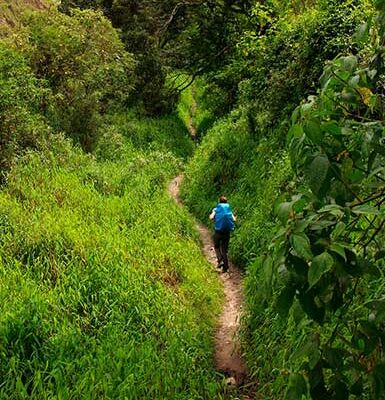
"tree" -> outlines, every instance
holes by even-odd
[[[86,151],[91,151],[96,143],[100,115],[116,104],[126,101],[128,94],[132,91],[134,65],[133,58],[126,52],[118,35],[109,22],[100,12],[75,10],[68,16],[52,10],[26,15],[23,20],[24,27],[16,41],[18,47],[28,58],[33,71],[37,77],[47,82],[53,95],[43,111],[52,126],[58,131],[63,131],[82,145]]]
[[[244,25],[248,20],[248,12],[252,4],[252,1],[228,0],[212,0],[208,1],[196,0],[173,0],[169,1],[137,0],[116,0],[112,2],[101,0],[94,2],[86,0],[63,0],[62,9],[68,12],[69,7],[89,8],[99,8],[110,18],[114,26],[120,29],[122,33],[122,38],[128,51],[132,52],[138,60],[137,72],[138,78],[136,86],[138,99],[143,102],[148,112],[153,113],[159,113],[167,109],[166,105],[172,102],[175,97],[175,91],[166,88],[166,78],[170,70],[180,69],[194,77],[200,74],[215,70],[226,64],[226,60],[231,57],[236,43],[236,37],[242,30]]]

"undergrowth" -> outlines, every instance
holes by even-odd
[[[312,333],[316,337],[321,328],[305,319],[301,322],[303,311],[299,303],[295,301],[288,320],[280,318],[277,309],[292,306],[284,295],[280,296],[281,287],[273,286],[271,265],[259,261],[274,250],[271,245],[280,227],[276,214],[278,204],[292,196],[298,188],[299,184],[291,165],[286,144],[286,135],[290,126],[291,113],[302,99],[315,92],[325,61],[336,56],[342,51],[358,51],[360,45],[353,43],[352,37],[359,22],[368,19],[372,9],[364,1],[324,2],[320,1],[304,7],[303,12],[296,11],[291,14],[267,6],[255,7],[256,23],[267,17],[268,23],[259,27],[261,31],[246,32],[239,43],[240,58],[220,74],[208,77],[208,87],[225,93],[227,78],[238,78],[237,102],[231,113],[216,120],[203,139],[200,147],[186,168],[186,177],[182,190],[183,197],[190,210],[203,222],[208,223],[208,214],[221,194],[227,195],[235,213],[238,217],[236,229],[230,242],[230,253],[232,260],[245,269],[246,309],[243,324],[243,339],[251,380],[258,384],[257,399],[301,399],[307,388],[295,383],[301,379],[293,373],[303,359],[309,358],[310,351],[301,354],[301,348],[307,346],[307,337]],[[283,265],[277,272],[285,280],[285,270]],[[326,337],[331,334],[330,329],[331,325],[325,327],[323,333]],[[226,97],[216,96],[221,109],[226,109],[220,102]]]
[[[0,298],[1,398],[16,399],[72,398],[135,399],[143,398],[172,399],[214,398],[219,388],[211,361],[213,324],[220,305],[219,286],[215,276],[199,250],[197,235],[190,217],[165,194],[165,185],[179,169],[178,160],[171,154],[158,151],[140,152],[129,145],[121,147],[114,160],[97,161],[93,156],[86,156],[59,136],[54,145],[42,152],[28,152],[12,169],[0,194],[0,273],[1,279]]]

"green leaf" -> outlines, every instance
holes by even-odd
[[[352,71],[357,67],[358,61],[357,57],[352,55],[344,57],[342,57],[342,59],[344,68],[350,72],[354,72]]]
[[[330,163],[328,159],[325,155],[317,155],[313,160],[308,168],[307,175],[308,181],[311,189],[316,196],[322,195],[321,189],[325,189],[324,184],[329,172]]]
[[[312,109],[313,105],[313,104],[311,101],[300,106],[301,115],[306,118]]]
[[[281,292],[277,299],[276,305],[278,313],[279,313],[282,318],[286,318],[287,317],[294,300],[295,293],[296,289],[293,285],[289,285],[284,288]]]
[[[338,136],[341,135],[341,128],[336,121],[330,121],[328,122],[322,123],[321,127],[322,131],[330,134],[334,136]]]
[[[352,212],[354,212],[355,214],[374,215],[378,215],[379,213],[378,209],[376,207],[366,204],[362,204],[364,205],[354,206],[353,205]]]
[[[317,305],[315,301],[316,294],[313,289],[308,290],[310,291],[304,292],[299,294],[298,297],[302,308],[309,317],[316,321],[320,324],[322,324],[325,316],[325,307]]]
[[[327,252],[323,252],[323,253],[317,256],[313,259],[308,272],[308,280],[310,287],[314,286],[320,280],[322,276],[332,268],[334,264],[334,260],[332,256]]]
[[[340,206],[336,204],[330,204],[321,208],[318,212],[321,213],[325,213],[327,212],[335,216],[339,217],[344,215],[343,208]]]
[[[299,257],[309,260],[313,257],[310,246],[310,241],[306,234],[304,233],[297,233],[290,236],[290,241],[293,248]]]
[[[307,399],[308,393],[307,383],[303,375],[299,374],[292,374],[289,379],[289,383],[285,396],[285,400],[302,400],[302,399],[304,395]]]
[[[303,136],[304,134],[304,132],[301,126],[297,124],[294,124],[290,129],[288,133],[288,142],[289,142],[294,138],[298,138]]]
[[[268,256],[267,256],[263,262],[263,274],[265,281],[266,285],[271,285],[273,274],[273,262],[272,257]]]
[[[304,130],[306,135],[313,143],[320,144],[322,140],[323,136],[320,126],[319,122],[309,120],[305,125]]]
[[[280,204],[277,211],[277,215],[280,220],[283,223],[281,224],[286,224],[292,211],[292,203],[288,202],[285,202]]]
[[[346,228],[346,224],[342,222],[339,222],[336,226],[333,231],[333,237],[338,237],[342,235],[345,232]]]
[[[349,81],[349,86],[352,87],[357,87],[358,84],[360,80],[360,76],[358,75],[354,75]]]
[[[341,256],[345,261],[346,263],[347,259],[344,246],[338,243],[332,243],[330,247],[330,250],[335,253]]]
[[[298,120],[299,115],[300,111],[299,107],[297,107],[293,112],[291,118],[292,125],[293,124],[295,124]]]

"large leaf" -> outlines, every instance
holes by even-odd
[[[324,155],[318,155],[312,161],[308,168],[307,175],[308,181],[311,189],[316,196],[323,195],[323,192],[328,189],[325,185],[329,170],[330,164],[328,158]]]
[[[305,125],[304,130],[306,135],[313,143],[320,144],[322,140],[323,134],[321,130],[319,122],[310,120]]]
[[[324,274],[328,272],[332,268],[334,264],[334,260],[332,256],[327,252],[323,252],[323,253],[317,256],[313,259],[308,272],[308,280],[310,287],[314,286],[321,278]]]
[[[378,215],[379,213],[378,209],[375,207],[368,204],[362,204],[364,205],[354,206],[352,209],[352,210],[355,214],[374,215]]]
[[[298,297],[302,308],[308,316],[320,324],[322,324],[324,320],[325,314],[325,307],[321,305],[316,304],[315,300],[316,294],[312,288],[310,290],[299,294]]]
[[[293,247],[293,248],[298,256],[307,260],[309,260],[313,257],[310,246],[310,241],[309,239],[305,233],[297,233],[292,235],[291,234],[290,240]]]
[[[284,287],[277,299],[276,305],[278,313],[279,313],[282,318],[286,318],[287,317],[291,307],[293,303],[296,290],[295,286],[291,285]]]
[[[285,400],[302,400],[303,396],[307,397],[308,393],[307,383],[303,375],[299,374],[294,374],[290,376],[289,383],[286,393],[285,398]]]
[[[297,124],[294,124],[290,129],[288,133],[288,136],[287,139],[289,143],[293,138],[298,138],[303,136],[304,134],[304,132],[301,126]]]
[[[341,256],[345,261],[346,263],[347,259],[345,251],[345,247],[342,244],[338,243],[332,243],[330,246],[330,250],[335,253]]]
[[[284,224],[284,226],[289,218],[290,214],[292,211],[292,203],[290,202],[284,202],[279,205],[277,211],[277,215],[282,224]]]

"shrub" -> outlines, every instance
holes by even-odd
[[[35,77],[23,56],[18,52],[9,48],[9,47],[4,41],[0,41],[0,145],[0,169],[4,172],[8,170],[15,156],[19,155],[24,150],[28,148],[37,148],[40,142],[46,138],[50,131],[40,114],[41,109],[45,96],[49,95],[49,90],[45,89],[43,84]]]
[[[61,14],[55,10],[50,10],[43,12],[27,13],[23,19],[24,28],[14,41],[27,58],[35,75],[47,81],[53,93],[51,101],[45,105],[44,112],[54,129],[65,132],[76,141],[87,151],[93,150],[97,141],[97,134],[100,123],[100,116],[125,101],[132,88],[134,63],[132,57],[126,53],[117,33],[108,21],[99,13],[91,11],[84,11],[74,10],[70,16]]]

